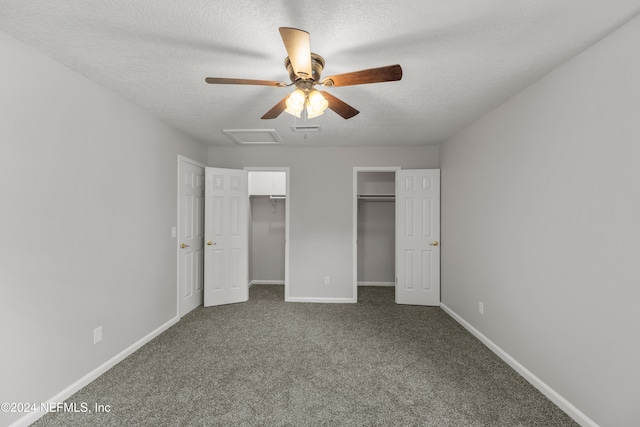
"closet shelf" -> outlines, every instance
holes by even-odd
[[[395,195],[391,194],[374,194],[370,195],[364,194],[362,195],[358,195],[358,199],[360,200],[377,201],[391,201],[395,200]]]
[[[250,194],[249,197],[249,198],[256,197],[269,197],[269,199],[274,200],[279,199],[286,199],[286,195],[254,195]]]

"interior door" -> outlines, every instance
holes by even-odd
[[[179,313],[181,317],[203,303],[203,250],[204,224],[203,220],[204,206],[205,168],[183,158],[180,162],[179,189],[179,217],[178,238],[179,250],[178,276],[179,298]]]
[[[440,306],[440,169],[429,170],[400,170],[396,172],[396,272],[397,276],[396,293],[396,303],[401,304]]]
[[[211,306],[248,301],[248,194],[247,171],[241,170],[206,167],[205,172],[205,208],[204,237],[205,243],[204,296],[204,306]]]

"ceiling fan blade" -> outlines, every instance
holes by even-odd
[[[402,70],[401,65],[394,65],[364,70],[327,77],[321,81],[324,86],[344,86],[393,81],[399,81],[402,77]]]
[[[222,78],[208,77],[204,80],[210,84],[224,84],[247,85],[259,85],[283,87],[288,85],[282,82],[263,80],[242,79],[228,78]]]
[[[328,102],[328,108],[329,108],[341,116],[345,119],[348,119],[360,113],[359,111],[342,101],[328,92],[324,91],[320,91],[320,92]]]
[[[299,29],[286,27],[281,27],[279,30],[290,60],[294,73],[299,77],[303,79],[311,78],[312,76],[310,41],[310,36],[308,32]]]
[[[260,118],[263,119],[274,119],[278,117],[287,107],[286,104],[287,98],[288,100],[289,95],[287,95],[266,113]]]

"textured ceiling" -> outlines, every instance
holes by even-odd
[[[358,0],[292,1],[220,0],[52,0],[46,1],[0,0],[0,29],[94,81],[124,96],[169,124],[210,145],[236,145],[222,130],[276,128],[285,145],[426,145],[442,141],[640,13],[640,0],[432,0],[398,1]],[[321,131],[307,134],[291,132],[290,126],[306,122],[284,113],[276,120],[260,120],[261,116],[292,89],[287,87],[207,85],[204,80],[207,76],[289,81],[283,63],[286,53],[277,28],[283,26],[301,28],[311,33],[311,49],[326,59],[323,76],[400,63],[404,72],[402,81],[326,89],[361,112],[347,121],[330,111],[305,123],[321,126]]]

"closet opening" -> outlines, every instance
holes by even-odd
[[[354,217],[355,243],[354,258],[355,262],[354,275],[354,299],[357,303],[358,287],[369,286],[396,287],[396,207],[395,203],[396,187],[396,171],[400,168],[390,167],[387,168],[354,168],[354,193],[355,212]],[[389,292],[390,298],[395,298],[395,292]]]
[[[288,196],[288,168],[245,168],[248,172],[249,218],[249,244],[248,259],[249,287],[256,285],[284,285],[283,299],[287,300],[288,290],[288,225],[289,221]]]

